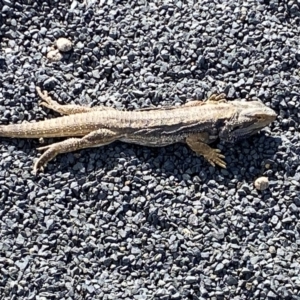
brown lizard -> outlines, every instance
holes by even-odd
[[[34,165],[34,171],[41,170],[51,160],[59,154],[86,148],[107,145],[117,140],[147,146],[163,146],[179,142],[185,142],[192,150],[201,155],[214,166],[218,165],[225,168],[224,155],[221,154],[219,149],[214,149],[207,145],[219,138],[226,141],[231,142],[250,136],[271,123],[276,117],[276,113],[259,101],[253,101],[245,102],[236,100],[227,102],[224,94],[211,96],[206,102],[200,101],[193,101],[181,106],[156,108],[132,111],[120,111],[110,107],[98,106],[93,108],[76,105],[60,105],[50,97],[46,91],[42,92],[38,86],[37,92],[42,100],[41,105],[67,116],[37,122],[7,125],[0,125],[0,137],[33,138],[71,137],[66,140],[38,148],[45,151]]]

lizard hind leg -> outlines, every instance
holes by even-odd
[[[38,94],[42,100],[39,104],[57,112],[63,115],[67,115],[83,113],[89,112],[97,110],[112,110],[115,108],[103,106],[90,107],[72,104],[64,105],[59,104],[58,102],[54,100],[49,96],[47,91],[42,91],[39,87],[35,87]]]
[[[58,154],[70,152],[86,148],[92,147],[103,146],[111,143],[122,137],[122,136],[108,129],[98,129],[100,130],[93,131],[81,138],[70,138],[66,140],[60,142],[45,146],[37,148],[39,150],[45,151],[41,156],[36,162],[33,169],[35,174],[39,170],[43,170],[44,166],[51,160],[55,158]]]

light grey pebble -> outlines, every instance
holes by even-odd
[[[268,189],[269,185],[269,181],[268,177],[264,176],[260,176],[262,177],[257,178],[254,183],[255,188],[258,190],[262,191]]]
[[[51,61],[59,61],[61,60],[63,56],[62,55],[59,51],[58,49],[53,49],[55,50],[50,50],[47,54],[47,58]]]
[[[54,44],[57,49],[62,52],[67,52],[71,50],[73,46],[72,42],[69,39],[62,37],[58,39],[57,39]]]

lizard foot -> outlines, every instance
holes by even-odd
[[[39,96],[42,100],[39,104],[50,109],[55,110],[54,108],[55,106],[60,105],[49,96],[47,91],[41,91],[40,87],[36,87],[36,90]]]
[[[225,103],[227,102],[226,98],[226,94],[223,93],[218,95],[216,94],[211,95],[206,101],[198,100],[189,101],[182,106],[188,107],[195,106],[199,106],[207,104],[212,104],[210,103],[216,104],[221,103]]]
[[[94,111],[113,110],[115,109],[113,107],[99,106],[91,107],[78,105],[74,104],[70,104],[62,105],[60,104],[49,96],[47,91],[41,91],[40,87],[36,87],[36,90],[38,94],[42,100],[39,105],[41,105],[57,112],[62,115],[69,115],[74,114],[85,113]]]
[[[72,104],[62,105],[60,104],[49,96],[47,91],[41,91],[40,87],[36,87],[36,90],[38,94],[42,100],[39,104],[42,106],[47,107],[47,108],[55,111],[62,115],[68,115],[82,113],[90,112],[91,111],[96,110],[96,108],[91,108],[89,107]],[[97,110],[104,109],[101,107],[97,107]]]
[[[43,171],[47,163],[51,160],[59,153],[56,148],[58,148],[54,146],[57,144],[51,144],[53,145],[49,145],[37,148],[37,150],[41,151],[45,151],[40,158],[36,161],[34,165],[33,170],[35,174],[39,171]]]
[[[197,154],[201,155],[213,166],[217,165],[223,168],[226,168],[226,164],[224,160],[225,156],[223,155],[219,149],[214,149],[204,142],[205,138],[205,134],[193,134],[186,138],[186,142],[192,150],[196,152]]]
[[[222,93],[218,95],[216,94],[214,94],[209,97],[206,102],[222,103],[226,103],[227,102],[226,98],[226,94],[224,93]]]
[[[208,153],[202,154],[207,161],[213,166],[217,165],[223,168],[226,168],[226,164],[224,160],[223,160],[225,157],[221,152],[219,149],[214,149],[212,147],[210,153]]]

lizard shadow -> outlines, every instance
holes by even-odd
[[[265,164],[273,164],[272,158],[281,143],[281,139],[266,136],[261,134],[232,145],[220,143],[212,144],[213,148],[218,146],[226,157],[227,169],[210,166],[202,157],[198,157],[185,145],[180,143],[164,147],[154,148],[118,142],[99,148],[87,149],[58,156],[56,160],[48,164],[46,173],[56,173],[58,163],[61,177],[65,173],[70,173],[67,183],[75,182],[79,190],[70,189],[70,196],[82,201],[87,201],[102,213],[109,213],[111,217],[121,220],[126,220],[130,211],[136,223],[146,219],[148,226],[165,228],[186,226],[185,220],[178,217],[174,218],[173,213],[174,205],[180,207],[193,206],[193,202],[199,200],[200,195],[208,195],[220,185],[225,189],[231,189],[234,182],[238,190],[238,184],[246,182],[252,183],[254,179],[266,171]],[[56,188],[65,190],[66,180],[56,181]],[[69,207],[70,203],[64,203]]]
[[[223,154],[226,156],[227,166],[227,171],[238,179],[242,181],[252,181],[254,177],[261,175],[268,169],[272,167],[275,163],[273,159],[278,149],[282,143],[281,137],[273,137],[265,135],[261,133],[247,139],[244,139],[234,144],[220,143]]]
[[[217,166],[213,167],[202,157],[195,154],[186,144],[178,143],[169,146],[161,147],[149,147],[119,142],[117,141],[109,145],[100,148],[86,149],[71,153],[63,154],[59,156],[48,164],[47,168],[55,168],[53,164],[57,164],[61,165],[61,169],[73,173],[74,177],[80,179],[87,175],[86,171],[95,173],[110,173],[118,175],[125,171],[133,176],[137,176],[137,171],[146,174],[151,174],[159,178],[172,176],[178,181],[186,180],[189,177],[201,175],[201,181],[203,184],[219,175],[225,176],[229,179],[235,176],[242,175],[244,180],[260,174],[264,171],[264,165],[275,163],[272,159],[282,142],[280,137],[271,137],[261,134],[246,140],[242,140],[234,144],[219,142],[213,143],[212,147],[221,149],[227,163],[227,168],[223,169]],[[71,169],[70,164],[75,164]]]
[[[62,172],[66,171],[72,173],[74,177],[80,179],[90,173],[106,173],[119,174],[125,171],[130,173],[134,177],[138,171],[142,174],[150,174],[159,178],[172,176],[178,181],[183,181],[193,176],[199,176],[203,184],[221,175],[230,179],[234,176],[242,175],[244,180],[263,173],[263,164],[273,164],[272,158],[283,141],[278,137],[270,137],[263,134],[259,134],[245,140],[232,144],[217,142],[210,145],[214,148],[218,147],[225,156],[227,167],[226,169],[211,166],[204,158],[195,154],[186,144],[178,143],[169,146],[161,147],[149,147],[119,142],[117,141],[109,145],[98,148],[83,149],[77,152],[68,153],[59,155],[55,160],[50,162],[46,167],[46,172],[51,173],[58,169],[54,166],[58,163]],[[38,142],[21,139],[12,139],[3,138],[3,145],[12,145],[16,150],[20,149],[29,156],[32,156],[32,149],[39,146]],[[45,145],[58,141],[63,139],[47,139]]]
[[[263,174],[267,171],[266,164],[271,168],[274,163],[273,158],[278,148],[282,142],[280,138],[269,137],[263,134],[259,134],[246,140],[243,140],[233,145],[225,143],[216,143],[211,146],[218,147],[226,157],[227,164],[227,168],[213,167],[200,156],[198,156],[184,144],[179,143],[164,147],[148,147],[116,142],[100,148],[82,150],[80,154],[73,153],[60,156],[59,160],[63,161],[68,164],[75,160],[75,155],[80,155],[80,159],[70,171],[77,180],[82,181],[86,174],[85,168],[90,174],[87,176],[97,177],[98,182],[113,182],[117,181],[121,190],[126,184],[126,182],[133,182],[138,181],[139,192],[143,189],[155,189],[158,184],[160,190],[178,185],[189,187],[196,183],[201,190],[201,185],[205,185],[212,180],[226,186],[234,179],[243,182],[253,182],[253,179]],[[71,169],[65,163],[61,168]],[[59,161],[55,163],[62,163]]]

